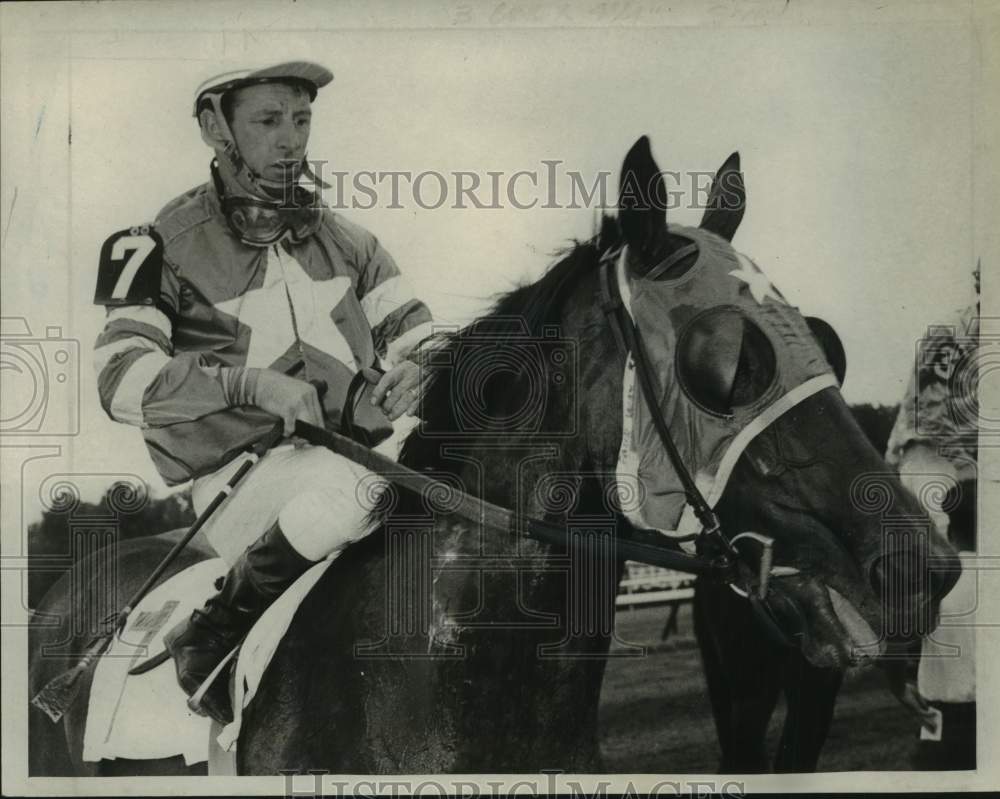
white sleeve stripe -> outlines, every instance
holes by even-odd
[[[152,351],[136,360],[127,370],[121,380],[112,399],[110,411],[113,418],[118,421],[138,426],[143,426],[142,402],[145,391],[160,371],[171,359],[158,350]]]
[[[126,319],[150,325],[158,329],[170,340],[172,333],[172,326],[168,317],[160,310],[152,306],[126,306],[115,308],[110,311],[107,318],[107,323],[119,319]]]
[[[391,313],[410,301],[416,299],[413,289],[408,280],[403,275],[398,275],[386,280],[369,291],[361,300],[361,305],[370,326],[374,328],[379,324]]]
[[[434,322],[423,322],[387,344],[386,360],[395,366],[406,357],[420,341],[434,333]]]
[[[148,339],[138,336],[134,336],[119,340],[95,349],[93,354],[95,371],[99,377],[114,355],[132,349],[141,349],[149,351],[159,351],[158,347]]]

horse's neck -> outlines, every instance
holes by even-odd
[[[537,770],[553,763],[574,771],[592,770],[596,751],[596,714],[603,664],[596,656],[608,652],[611,630],[590,630],[584,619],[609,619],[613,613],[615,573],[591,574],[592,559],[583,547],[558,548],[443,514],[427,515],[393,512],[380,532],[347,550],[300,611],[289,639],[309,641],[312,668],[303,676],[302,648],[283,647],[267,674],[241,744],[249,760],[288,767],[302,762],[342,771],[430,771]],[[574,435],[481,436],[415,441],[411,466],[458,476],[464,490],[529,515],[557,515],[545,500],[566,505],[558,511],[565,519],[577,511],[580,495],[600,499],[606,492],[580,488],[605,479],[620,441],[622,360],[596,306],[593,275],[572,295],[573,311],[563,314],[563,336],[576,344],[575,371],[571,384],[547,383],[550,401],[542,426],[565,433],[564,415],[569,404],[576,412]],[[579,536],[590,535],[593,516],[579,527]],[[516,409],[525,398],[512,396],[507,407]],[[276,745],[275,728],[285,729]],[[380,741],[374,755],[369,742]]]
[[[613,479],[622,435],[621,388],[624,361],[597,301],[597,283],[594,275],[585,277],[569,299],[559,322],[559,342],[565,342],[571,365],[561,372],[547,373],[544,391],[545,413],[535,431],[500,438],[493,436],[449,442],[445,450],[453,455],[461,452],[461,460],[453,462],[457,474],[475,495],[531,515],[544,515],[547,509],[534,489],[554,479],[566,487],[574,476],[577,490],[582,482],[578,475],[586,474],[602,483]],[[539,399],[536,395],[509,397],[508,408],[519,409]]]

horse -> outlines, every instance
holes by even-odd
[[[778,773],[814,772],[833,719],[835,703],[846,672],[841,664],[824,667],[812,664],[800,650],[754,633],[749,605],[741,598],[717,582],[698,577],[695,582],[693,620],[721,752],[719,771],[723,773],[759,773],[772,769]],[[746,192],[738,156],[734,153],[718,170],[703,223],[731,242],[737,231],[746,207]],[[786,713],[777,750],[771,758],[766,750],[767,727],[781,695],[786,699]],[[892,643],[898,655],[919,641],[916,635],[894,635]],[[904,514],[912,509],[906,506],[896,507],[889,501],[874,509],[877,513]],[[835,352],[835,370],[842,382],[846,369],[846,358],[841,348]],[[720,189],[729,187],[729,203],[720,203]],[[927,532],[933,538],[942,540],[933,524]],[[830,336],[833,329],[823,328],[822,335]],[[920,525],[922,516],[910,520]],[[882,661],[879,665],[890,667],[890,661]]]
[[[799,651],[756,633],[748,604],[726,587],[702,578],[697,578],[692,605],[695,637],[699,648],[720,748],[720,773],[760,773],[772,768],[777,773],[814,771],[832,721],[835,702],[845,674],[840,667],[814,667]],[[746,191],[738,155],[734,153],[718,170],[710,192],[702,224],[732,242],[746,209]],[[771,760],[766,749],[767,728],[778,700],[783,693],[787,708],[777,752]],[[847,360],[838,358],[837,368],[842,380]],[[729,187],[729,203],[720,202],[722,187]]]
[[[666,184],[644,135],[627,152],[621,170],[622,193],[617,218],[605,217],[593,238],[574,244],[540,279],[502,296],[490,313],[424,351],[425,384],[417,427],[404,442],[399,464],[436,477],[441,489],[420,494],[388,488],[379,497],[378,529],[342,552],[302,603],[242,717],[236,764],[241,775],[326,771],[333,773],[535,772],[553,768],[571,772],[601,771],[597,715],[603,673],[614,633],[615,596],[622,571],[615,544],[635,534],[617,468],[622,442],[626,357],[602,301],[601,268],[613,251],[634,286],[655,268],[679,254],[661,279],[695,268],[698,257],[689,239],[666,224]],[[787,569],[766,591],[779,625],[798,618],[794,639],[809,662],[825,667],[860,658],[858,645],[884,617],[912,614],[914,602],[881,602],[878,587],[887,570],[927,573],[938,595],[952,578],[919,550],[885,552],[879,525],[852,511],[846,498],[852,478],[885,466],[865,439],[835,386],[810,395],[748,443],[715,507],[724,535],[755,528],[773,538],[775,566]],[[153,538],[121,545],[113,573],[59,582],[41,602],[37,617],[61,619],[59,624],[31,628],[30,688],[40,689],[66,662],[41,655],[47,645],[81,644],[62,615],[75,602],[105,603],[130,594],[169,545]],[[83,764],[81,746],[87,687],[79,701],[57,726],[32,708],[30,764],[31,774],[197,773],[179,762]],[[720,400],[741,408],[771,385],[766,353],[747,329],[736,329],[724,353],[703,352],[707,389]],[[448,486],[564,529],[564,541],[542,541],[456,516],[455,492]],[[778,442],[816,456],[778,472],[768,469]],[[894,481],[886,488],[897,505],[918,513],[914,500]],[[956,557],[946,545],[936,546],[936,564]],[[653,347],[665,332],[648,328],[644,334]],[[174,569],[206,556],[192,549]],[[852,611],[833,608],[830,587]],[[910,600],[931,602],[929,590]]]
[[[752,613],[746,602],[725,587],[712,584],[699,578],[695,582],[693,609],[694,630],[700,653],[720,749],[719,773],[798,773],[815,771],[832,722],[835,704],[846,670],[845,665],[816,666],[800,651],[754,633]],[[777,750],[771,758],[766,747],[768,726],[781,694],[786,698],[786,713]]]

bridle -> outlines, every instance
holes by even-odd
[[[806,626],[800,609],[790,599],[781,618],[774,607],[775,596],[769,589],[773,578],[797,575],[797,568],[773,565],[773,538],[754,532],[743,532],[729,539],[723,533],[718,516],[701,493],[682,459],[656,400],[653,374],[639,330],[623,302],[613,270],[621,249],[604,254],[599,269],[600,303],[625,359],[632,357],[643,395],[659,438],[682,484],[688,501],[703,529],[694,535],[670,540],[656,531],[633,528],[625,535],[615,537],[616,557],[702,576],[729,586],[737,595],[746,598],[766,634],[781,645],[795,647]],[[448,496],[447,513],[514,535],[521,535],[557,546],[566,545],[566,529],[550,522],[508,509],[467,493],[440,480],[400,464],[348,436],[301,422],[296,423],[295,435],[316,446],[324,446],[409,491],[428,496]],[[755,567],[735,544],[744,540],[760,547],[760,556]],[[692,555],[679,548],[680,541],[694,541],[695,551]]]
[[[718,516],[703,495],[682,458],[658,403],[653,374],[640,331],[623,301],[615,272],[617,261],[627,256],[624,248],[613,248],[602,256],[599,271],[600,304],[621,352],[626,359],[631,358],[643,398],[658,437],[682,485],[687,502],[701,526],[700,532],[676,540],[694,541],[696,554],[687,557],[711,560],[707,574],[725,583],[737,594],[747,599],[756,617],[770,637],[787,647],[797,645],[791,638],[801,636],[804,630],[804,619],[793,601],[783,619],[797,628],[789,633],[779,621],[771,603],[769,592],[771,578],[798,575],[797,568],[773,564],[773,538],[748,530],[728,539],[723,533]],[[736,545],[741,539],[760,546],[756,582],[753,586],[753,571]],[[685,251],[669,255],[650,270],[650,274],[663,273],[687,253],[688,247]],[[674,567],[684,572],[684,565]]]

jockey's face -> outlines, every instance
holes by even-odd
[[[266,83],[236,90],[233,100],[230,126],[241,156],[251,169],[266,180],[279,181],[286,177],[294,179],[298,173],[286,173],[282,166],[283,161],[301,162],[306,152],[310,130],[311,115],[309,94],[300,86],[281,83]]]

